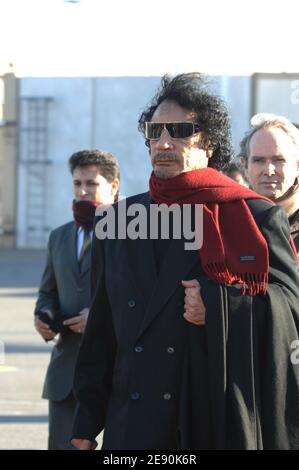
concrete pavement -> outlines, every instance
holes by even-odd
[[[24,449],[47,450],[48,418],[48,401],[41,399],[42,387],[53,343],[46,344],[36,331],[33,325],[33,312],[40,280],[46,259],[46,250],[22,250],[0,249],[0,450],[19,450]],[[103,442],[101,434],[97,439],[99,448]]]
[[[36,332],[33,326],[33,311],[40,278],[45,261],[45,251],[27,250],[0,250],[0,409],[0,449],[47,449],[47,401],[40,399],[44,376],[49,359],[51,346],[46,344]]]

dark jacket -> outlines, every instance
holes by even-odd
[[[72,317],[79,313],[82,309],[90,306],[90,254],[84,257],[81,271],[80,273],[77,258],[77,228],[74,222],[70,222],[52,231],[49,238],[46,265],[41,282],[35,312],[46,308],[63,316]],[[66,398],[72,390],[75,364],[82,335],[69,331],[67,333],[59,334],[57,343],[53,348],[46,376],[43,392],[43,398],[60,401]]]
[[[93,439],[105,427],[103,449],[217,449],[280,448],[299,447],[296,440],[299,426],[298,395],[299,387],[298,369],[290,363],[290,340],[298,339],[298,267],[288,241],[288,223],[280,208],[261,200],[251,200],[248,204],[269,244],[270,258],[270,273],[269,294],[264,298],[242,296],[239,286],[221,286],[209,280],[202,272],[198,252],[184,250],[184,240],[172,240],[157,274],[152,240],[98,240],[94,236],[92,281],[94,294],[89,319],[79,354],[75,377],[75,392],[79,403],[74,424],[73,437]],[[206,307],[206,327],[190,325],[183,317],[184,290],[180,280],[199,278]],[[128,199],[127,204],[141,203],[149,207],[148,193]],[[277,384],[277,374],[284,373],[282,384]],[[291,408],[294,414],[290,417]]]

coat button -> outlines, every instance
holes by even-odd
[[[163,399],[168,401],[169,400],[171,399],[171,394],[170,393],[166,393],[163,395]]]
[[[168,354],[173,354],[175,350],[173,347],[167,347],[166,351],[167,351]]]
[[[133,392],[131,395],[131,399],[134,400],[138,400],[140,398],[140,394],[137,392]]]
[[[135,301],[133,300],[129,300],[128,302],[128,306],[132,308],[135,307]]]
[[[139,353],[143,351],[143,347],[141,346],[136,346],[134,349],[135,352]]]

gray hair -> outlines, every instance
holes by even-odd
[[[251,127],[245,134],[243,138],[240,143],[240,151],[238,155],[238,159],[243,158],[246,165],[248,160],[249,154],[249,147],[252,136],[259,130],[263,129],[274,128],[278,128],[284,131],[292,141],[294,143],[296,150],[296,156],[299,160],[299,131],[297,127],[289,121],[286,117],[268,113],[258,113],[252,117],[250,123]]]

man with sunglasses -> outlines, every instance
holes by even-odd
[[[169,239],[163,237],[162,222],[158,225],[158,237],[123,238],[99,240],[94,236],[92,277],[93,300],[77,363],[74,388],[78,403],[74,423],[72,443],[81,450],[94,448],[96,435],[104,428],[103,449],[298,449],[299,421],[298,397],[299,387],[299,373],[294,352],[298,344],[299,315],[298,310],[298,266],[293,247],[290,243],[288,222],[279,207],[272,205],[270,201],[233,181],[218,171],[228,163],[231,153],[229,116],[222,101],[208,92],[199,74],[182,74],[172,79],[166,76],[162,79],[161,88],[139,120],[139,129],[144,133],[153,169],[149,184],[150,192],[128,198],[127,228],[131,221],[130,214],[141,204],[149,215],[153,205],[178,205],[183,208],[190,204],[194,223],[198,207],[202,208],[203,245],[194,250],[185,250],[184,233],[180,238],[174,237],[176,226],[172,219]],[[121,210],[119,205],[113,205],[115,211]]]

